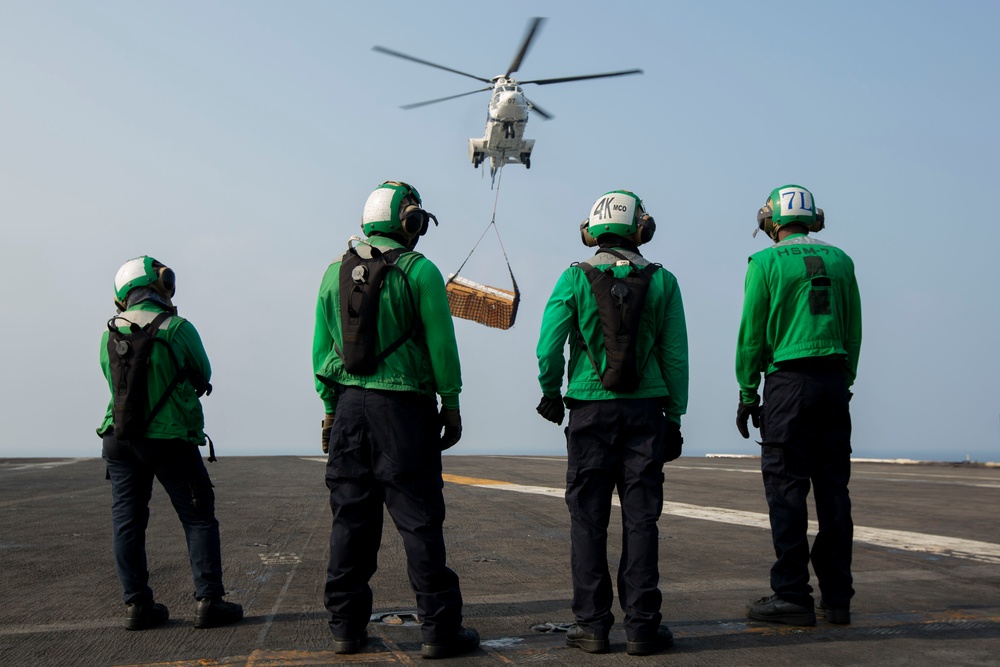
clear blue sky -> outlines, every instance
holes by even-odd
[[[454,453],[564,453],[563,434],[533,412],[539,397],[534,349],[544,302],[563,267],[588,256],[576,228],[603,191],[624,187],[639,193],[658,222],[657,236],[643,251],[675,272],[684,294],[691,345],[691,403],[683,425],[686,454],[758,452],[733,427],[737,392],[733,367],[746,257],[767,243],[751,237],[756,211],[773,187],[795,181],[811,189],[829,224],[819,237],[847,249],[856,262],[866,320],[853,408],[856,456],[1000,460],[1000,383],[997,183],[1000,5],[993,2],[574,2],[436,3],[232,2],[4,2],[0,15],[0,456],[98,456],[98,426],[108,394],[97,363],[99,335],[112,311],[112,276],[125,259],[149,253],[177,270],[179,311],[197,325],[213,363],[215,392],[204,401],[208,427],[221,455],[318,453],[322,405],[313,390],[310,357],[315,298],[321,275],[358,227],[365,198],[384,179],[413,183],[442,223],[419,246],[446,273],[457,269],[489,221],[494,201],[489,180],[467,162],[466,141],[484,132],[486,93],[407,112],[398,105],[474,90],[476,81],[371,52],[376,43],[488,78],[506,71],[531,15],[550,17],[518,73],[523,80],[642,67],[645,75],[526,89],[555,120],[530,119],[526,135],[537,140],[531,170],[505,169],[496,219],[524,297],[516,326],[506,333],[456,320],[464,374],[464,437]],[[501,287],[507,278],[495,237],[488,236],[462,274]]]

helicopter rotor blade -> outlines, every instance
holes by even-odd
[[[526,81],[519,81],[520,85],[529,84],[535,84],[542,85],[591,79],[614,77],[635,74],[642,74],[644,70],[638,69],[621,71],[598,74],[584,75],[546,79]]]
[[[538,29],[545,20],[545,17],[534,17],[529,25],[528,30],[524,38],[520,49],[514,58],[505,75],[505,78],[509,78],[512,73],[518,70],[531,44]]]
[[[532,111],[536,113],[544,119],[547,120],[551,120],[554,116],[535,104],[534,102],[525,98],[530,106]]]
[[[383,47],[377,45],[372,47],[372,50],[388,55],[400,58],[446,71],[454,73],[481,81],[485,83],[491,83],[491,80],[434,63],[411,56]]]
[[[404,105],[399,108],[408,110],[432,104],[482,92],[492,90],[492,86],[480,89],[446,97],[426,101]]]

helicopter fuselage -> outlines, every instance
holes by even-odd
[[[512,78],[512,74],[518,71],[541,25],[546,20],[542,17],[533,17],[529,23],[528,28],[518,50],[504,74],[488,78],[435,63],[380,46],[371,47],[384,54],[473,79],[489,85],[483,88],[402,106],[403,109],[412,109],[489,91],[491,95],[484,135],[480,138],[470,138],[468,142],[469,157],[475,169],[488,158],[490,162],[492,177],[503,165],[520,163],[529,169],[531,154],[535,141],[523,137],[530,110],[547,121],[554,116],[524,96],[522,85],[530,84],[546,85],[643,73],[639,69],[518,81]]]
[[[530,156],[535,141],[523,139],[525,128],[531,106],[525,97],[523,91],[514,79],[498,76],[493,79],[494,86],[489,105],[487,119],[483,138],[469,138],[469,152],[470,160],[476,168],[489,157],[492,175],[504,164],[523,164],[530,169]]]

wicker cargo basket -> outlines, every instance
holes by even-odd
[[[516,283],[513,291],[483,285],[453,274],[449,279],[446,286],[450,310],[454,317],[471,320],[492,328],[509,329],[514,323],[520,298]]]

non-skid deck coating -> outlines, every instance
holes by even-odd
[[[631,664],[712,665],[983,665],[1000,663],[1000,469],[945,465],[913,466],[855,463],[851,488],[855,511],[855,595],[852,625],[795,628],[748,622],[744,616],[745,603],[768,593],[768,570],[773,559],[760,476],[756,460],[683,458],[666,466],[666,506],[661,521],[661,578],[665,620],[676,634],[675,648],[654,657],[626,656],[620,623],[612,631],[612,652],[592,656],[567,647],[559,629],[572,621],[567,509],[562,497],[565,458],[449,456],[445,458],[448,562],[461,578],[467,624],[477,628],[484,639],[482,650],[444,664],[618,665]],[[182,529],[161,488],[155,489],[148,541],[153,586],[158,600],[170,607],[171,622],[153,630],[127,633],[122,626],[124,610],[110,550],[110,488],[101,459],[0,459],[0,666],[276,666],[424,664],[400,540],[388,518],[374,586],[376,619],[369,627],[373,642],[361,655],[334,655],[321,599],[328,549],[329,511],[321,457],[224,457],[208,467],[215,483],[229,599],[243,604],[248,618],[235,627],[194,630],[192,588]],[[616,567],[621,522],[613,512],[610,539],[612,568]]]

